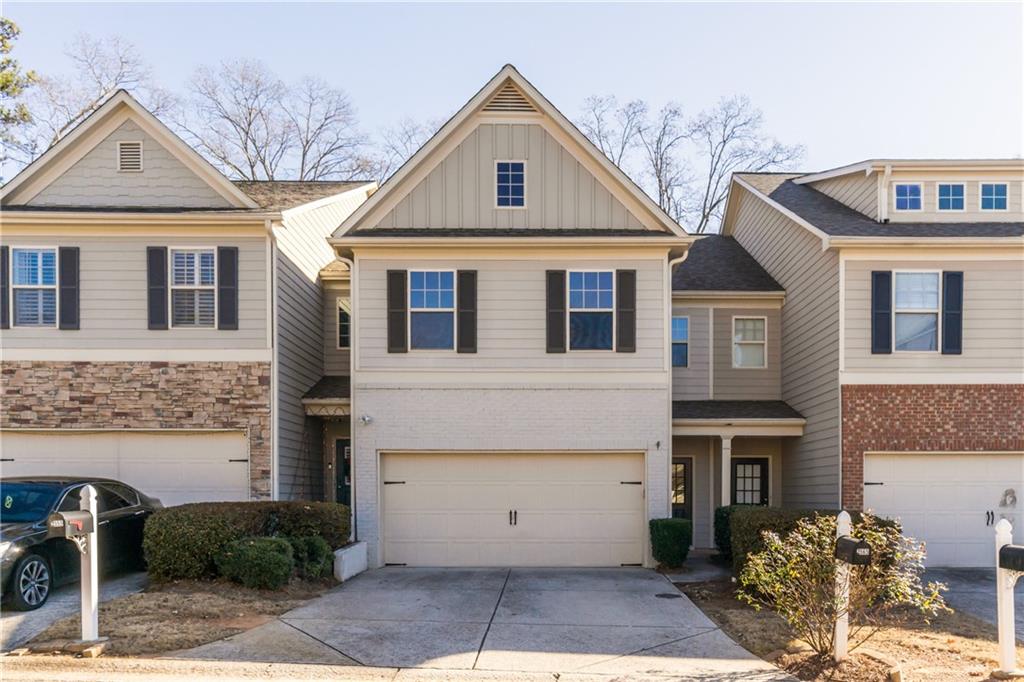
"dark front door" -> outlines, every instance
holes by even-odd
[[[351,448],[349,439],[337,439],[335,442],[336,502],[351,507],[352,482],[351,479]]]
[[[692,481],[693,459],[689,457],[675,457],[672,462],[671,479],[672,517],[677,518],[692,519]]]
[[[767,458],[732,458],[732,494],[733,504],[758,505],[769,505],[769,467]]]

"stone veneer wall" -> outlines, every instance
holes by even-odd
[[[863,473],[864,453],[875,451],[912,451],[929,452],[960,451],[1024,451],[1024,384],[993,385],[846,385],[842,387],[842,503],[844,508],[861,509],[863,502]]]
[[[56,362],[25,361],[3,363],[0,381],[0,428],[107,429],[236,429],[248,433],[251,495],[253,499],[269,499],[271,495],[271,364],[265,362]]]

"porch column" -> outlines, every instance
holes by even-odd
[[[731,494],[731,446],[732,436],[721,436],[721,506],[728,506],[732,503]]]

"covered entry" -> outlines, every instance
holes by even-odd
[[[381,454],[382,539],[385,563],[426,566],[604,566],[641,565],[644,555],[646,516],[644,512],[644,457],[642,453],[523,453],[493,452],[471,453],[424,453],[406,452]]]

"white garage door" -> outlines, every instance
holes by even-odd
[[[122,481],[163,502],[165,506],[201,501],[233,501],[249,499],[248,443],[245,434],[238,432],[199,433],[177,432],[20,432],[7,430],[0,433],[0,472],[4,477],[45,475],[106,477]]]
[[[453,454],[397,453],[382,455],[383,527],[384,559],[386,563],[428,566],[617,566],[642,563],[645,525],[642,454],[507,454],[503,453]]]
[[[880,515],[901,518],[905,534],[926,542],[927,566],[990,567],[994,565],[994,525],[1001,517],[1011,520],[1018,537],[1024,538],[1021,509],[1024,501],[1016,499],[1024,493],[1024,454],[867,454],[864,465],[864,506]]]

